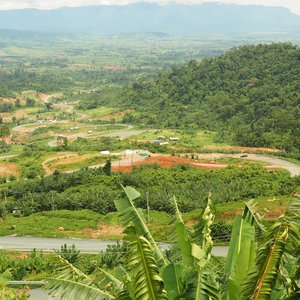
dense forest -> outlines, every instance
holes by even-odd
[[[216,58],[206,58],[200,62],[190,61],[186,66],[175,68],[168,72],[163,72],[153,78],[136,83],[127,89],[125,96],[125,105],[136,110],[128,114],[124,117],[124,122],[145,124],[153,126],[181,128],[205,128],[218,131],[220,139],[245,146],[268,146],[293,151],[299,151],[300,145],[300,93],[299,89],[300,59],[300,51],[299,47],[286,43],[276,43],[272,44],[249,45],[235,48]]]

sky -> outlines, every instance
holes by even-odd
[[[9,9],[30,8],[51,9],[60,7],[65,6],[76,6],[104,4],[106,5],[113,4],[117,4],[122,5],[130,3],[139,2],[148,2],[164,4],[170,2],[192,4],[196,3],[211,2],[227,3],[242,4],[254,4],[274,6],[283,6],[289,8],[293,12],[300,15],[300,0],[26,0],[0,0],[0,9]]]

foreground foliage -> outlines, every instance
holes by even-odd
[[[95,279],[83,273],[61,257],[62,265],[56,277],[49,278],[47,287],[53,295],[57,295],[64,299],[183,299],[297,299],[300,291],[299,265],[300,215],[300,197],[296,196],[292,199],[285,213],[271,227],[264,227],[260,222],[260,217],[257,213],[251,201],[246,203],[242,215],[236,216],[225,267],[225,278],[221,286],[214,268],[215,260],[211,253],[213,244],[211,236],[211,227],[214,217],[212,210],[210,196],[199,222],[192,228],[187,228],[183,221],[175,198],[170,202],[173,208],[174,244],[166,256],[158,246],[151,235],[140,212],[135,207],[134,202],[141,194],[131,187],[123,188],[128,198],[115,200],[115,204],[121,219],[125,226],[127,252],[124,268],[119,266],[112,274],[100,269]]]
[[[1,274],[0,275],[0,299],[5,300],[25,300],[29,298],[28,291],[28,289],[26,288],[19,290],[11,288],[8,288],[7,285],[12,279],[12,275],[9,270],[7,270]]]

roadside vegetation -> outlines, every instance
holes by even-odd
[[[181,214],[177,206],[175,197],[170,201],[173,208],[173,234],[174,244],[170,251],[166,254],[159,248],[137,209],[134,201],[141,195],[135,190],[127,186],[124,190],[128,198],[116,200],[115,204],[121,221],[127,227],[125,245],[127,251],[123,260],[114,272],[100,269],[96,277],[86,275],[63,258],[55,276],[48,277],[46,287],[52,295],[56,295],[64,299],[75,299],[79,296],[84,299],[175,299],[179,297],[185,299],[200,299],[205,298],[216,299],[240,299],[241,295],[246,299],[280,298],[287,299],[295,299],[299,294],[299,250],[299,197],[292,199],[283,215],[272,226],[263,226],[251,202],[246,203],[243,213],[235,218],[228,255],[224,266],[211,255],[213,243],[211,237],[211,228],[214,218],[209,197],[200,218],[193,228],[189,229],[184,225]],[[287,276],[294,284],[287,288]],[[285,275],[280,274],[279,269],[285,270]]]

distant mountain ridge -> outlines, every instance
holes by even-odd
[[[111,34],[149,32],[164,32],[170,34],[206,35],[270,32],[281,32],[296,33],[300,32],[300,16],[292,13],[287,8],[252,5],[240,5],[209,3],[194,5],[172,4],[162,5],[147,3],[137,3],[122,6],[112,5],[87,6],[72,8],[62,8],[51,10],[25,9],[0,11],[0,29],[22,30],[27,31],[58,32],[70,33],[81,32],[88,33]]]

